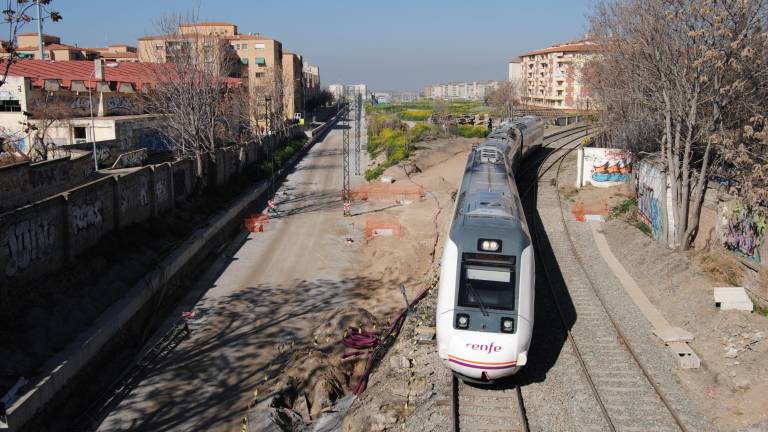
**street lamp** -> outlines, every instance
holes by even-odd
[[[92,148],[95,171],[99,170],[96,144],[95,139],[95,123],[93,110],[92,97],[92,91],[91,87],[92,83],[92,79],[96,73],[98,69],[102,66],[98,60],[94,64],[94,69],[90,75],[88,79],[89,109],[90,107],[91,133]],[[119,65],[119,63],[109,63],[102,65],[111,68],[117,68]],[[101,76],[98,82],[102,82],[102,78]]]

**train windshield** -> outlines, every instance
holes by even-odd
[[[516,283],[515,270],[515,257],[484,254],[464,254],[462,265],[458,302],[458,306],[508,310],[515,310],[515,287]]]

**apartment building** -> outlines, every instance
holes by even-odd
[[[202,49],[204,53],[214,53],[214,49],[223,48],[228,50],[226,55],[231,55],[240,66],[232,75],[240,77],[247,81],[250,88],[257,89],[271,96],[274,100],[283,105],[286,116],[291,118],[302,111],[304,100],[303,94],[304,86],[303,60],[300,55],[284,51],[280,41],[258,34],[240,34],[236,25],[224,22],[203,22],[199,23],[180,25],[176,34],[143,37],[139,38],[138,51],[138,59],[143,62],[172,62],[174,53],[186,46],[199,43],[203,45]],[[317,82],[319,87],[319,70],[317,70]],[[284,90],[278,91],[282,83]]]
[[[358,94],[362,96],[363,100],[366,100],[371,96],[369,95],[367,85],[363,84],[348,85],[340,84],[330,84],[328,90],[333,95],[334,99],[338,101],[343,96],[347,98],[356,98]]]
[[[136,48],[128,45],[118,44],[102,48],[86,48],[62,43],[60,37],[43,33],[42,38],[44,59],[58,61],[102,59],[107,62],[138,62]],[[39,40],[38,33],[24,33],[17,36],[17,51],[19,59],[40,59]],[[6,46],[0,47],[0,58],[7,58],[9,55],[6,49],[7,43],[3,43]]]
[[[91,50],[97,52],[100,58],[109,63],[116,62],[139,62],[137,50],[137,47],[123,44],[116,44],[101,48],[91,48]]]
[[[498,87],[499,81],[472,81],[470,82],[454,82],[441,84],[437,84],[426,86],[422,91],[422,95],[427,98],[446,99],[482,100]]]
[[[287,118],[297,118],[297,114],[303,117],[304,105],[303,61],[301,56],[287,51],[283,51],[282,59],[283,69],[283,81],[285,84],[283,97],[284,113]]]
[[[316,97],[320,92],[321,85],[319,67],[308,63],[304,61],[303,68],[304,87],[305,89],[304,96],[306,100]]]
[[[514,82],[518,83],[522,81],[522,60],[518,57],[510,60],[508,64],[508,79],[510,82]]]
[[[566,109],[589,109],[590,98],[588,89],[582,83],[581,68],[596,53],[596,45],[589,41],[581,40],[551,46],[543,49],[526,52],[520,56],[522,61],[521,68],[523,86],[526,91],[523,99],[531,105]]]

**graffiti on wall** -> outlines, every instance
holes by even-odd
[[[140,176],[137,180],[133,182],[128,186],[122,189],[120,195],[120,210],[124,215],[129,209],[149,207],[150,203],[148,192],[148,178],[145,176]]]
[[[103,205],[101,199],[79,205],[74,205],[71,207],[72,225],[74,234],[77,234],[91,227],[103,224]]]
[[[600,187],[605,187],[612,186],[628,181],[631,170],[631,157],[629,153],[623,150],[585,147],[583,159],[584,166],[582,184],[590,184]]]
[[[168,151],[168,147],[157,131],[147,128],[137,131],[136,134],[138,143],[138,147],[144,148],[151,152],[161,152]]]
[[[658,240],[663,240],[664,235],[663,214],[660,201],[655,189],[644,183],[640,185],[638,192],[639,196],[638,205],[639,216],[642,221],[651,228],[653,237]]]
[[[751,208],[742,204],[737,204],[729,211],[724,212],[724,222],[723,245],[728,249],[747,259],[760,263],[761,259],[759,251],[765,231],[766,223],[766,217],[753,212]]]
[[[133,101],[130,97],[122,96],[112,96],[105,99],[105,107],[106,111],[110,114],[119,113],[129,113],[133,111],[134,107]]]
[[[52,255],[56,237],[56,227],[52,220],[43,215],[37,215],[27,220],[21,221],[8,227],[4,236],[0,241],[0,250],[5,249],[8,259],[4,269],[6,277],[12,277],[30,266],[33,262],[43,260]]]

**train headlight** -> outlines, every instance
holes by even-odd
[[[513,333],[514,331],[514,320],[511,318],[506,317],[501,319],[501,331],[507,333]]]
[[[465,314],[457,314],[456,319],[456,327],[462,329],[467,329],[469,325],[469,316]]]
[[[496,252],[500,251],[501,247],[501,240],[478,239],[478,249],[482,251],[492,252]]]

